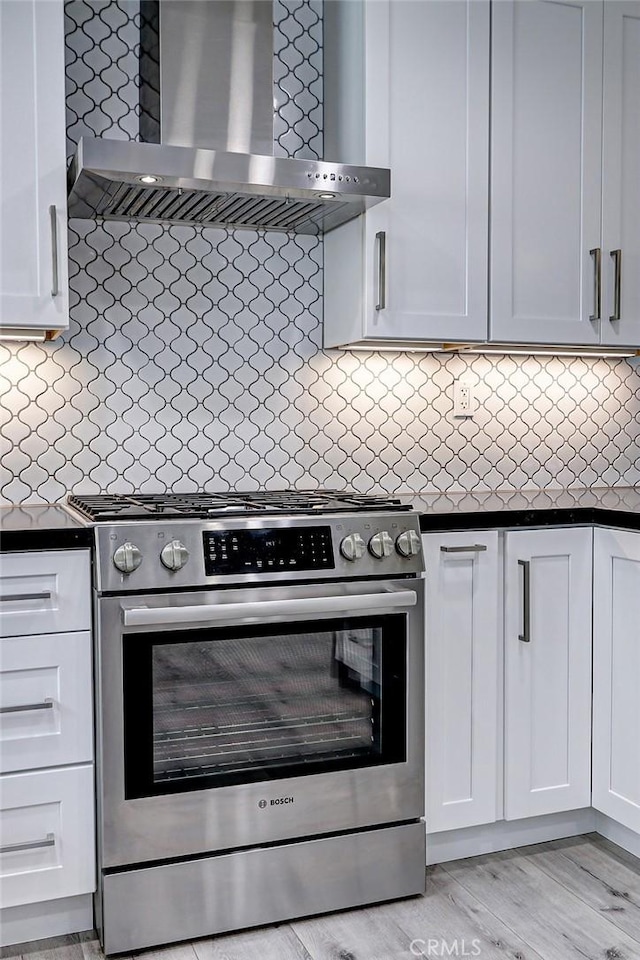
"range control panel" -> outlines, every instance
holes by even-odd
[[[124,592],[209,587],[215,585],[269,584],[280,581],[378,577],[417,576],[423,569],[418,515],[408,512],[372,512],[311,517],[248,519],[235,518],[223,521],[181,520],[120,522],[97,524],[95,530],[97,550],[96,581],[98,592]]]
[[[206,576],[250,573],[298,572],[335,568],[330,526],[308,526],[295,528],[242,529],[203,532],[205,567]]]

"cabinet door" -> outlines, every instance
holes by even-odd
[[[594,686],[593,709],[593,807],[627,827],[640,833],[640,670],[640,534],[634,532],[596,529],[594,544]]]
[[[592,528],[561,528],[507,532],[505,546],[505,819],[509,820],[590,807],[591,746],[592,578]]]
[[[0,638],[0,773],[90,761],[93,757],[93,742],[91,633],[85,632],[23,637]]]
[[[598,344],[600,339],[600,313],[595,302],[595,258],[589,251],[600,247],[601,226],[602,4],[591,0],[506,0],[493,5],[492,36],[492,106],[490,336],[493,341],[559,344]]]
[[[95,864],[94,787],[93,766],[85,765],[16,774],[8,774],[0,778],[0,908],[69,897],[95,891]]]
[[[499,624],[498,533],[491,531],[425,535],[423,539],[426,575],[426,817],[428,833],[493,822],[497,819],[499,694],[498,675]]]
[[[55,551],[9,552],[0,555],[0,637],[23,636],[89,630],[91,626],[91,602],[90,553],[84,549]]]
[[[607,0],[604,7],[603,223],[603,344],[640,346],[640,2]]]
[[[68,327],[65,125],[65,92],[63,0],[1,0],[0,5],[0,109],[2,116],[2,136],[0,140],[0,327],[59,329]]]
[[[325,344],[343,344],[345,335],[390,340],[486,340],[487,331],[489,55],[489,3],[482,0],[452,3],[447,0],[368,1],[364,6],[364,68],[367,164],[392,168],[391,199],[369,211],[361,224],[352,224],[326,235]],[[381,243],[385,243],[384,262],[381,266]]]

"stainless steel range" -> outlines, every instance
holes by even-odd
[[[96,524],[96,631],[99,860],[98,925],[104,951],[109,954],[419,893],[425,889],[423,686],[423,620],[422,559],[417,515],[397,500],[326,492],[285,492],[257,494],[69,497],[69,506]]]

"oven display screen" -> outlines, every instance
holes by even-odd
[[[316,527],[280,528],[253,530],[209,531],[203,532],[205,571],[208,576],[247,573],[296,572],[334,568],[334,560],[330,527]]]

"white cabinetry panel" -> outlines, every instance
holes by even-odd
[[[362,339],[401,340],[447,339],[454,340],[486,339],[487,327],[488,135],[489,125],[489,5],[483,0],[453,3],[448,0],[393,2],[384,0],[363,4],[366,145],[363,158],[368,164],[392,167],[392,198],[368,212],[360,224],[349,224],[325,236],[325,346]],[[386,245],[385,290],[381,290],[379,262],[381,232]]]
[[[508,342],[598,344],[600,337],[600,321],[588,319],[601,313],[594,307],[594,260],[589,251],[600,247],[601,147],[603,32],[601,4],[586,0],[521,0],[494,4],[492,24],[492,113],[490,337],[494,340]]]
[[[2,134],[0,144],[0,326],[58,330],[68,327],[67,225],[65,130],[65,89],[63,0],[3,0],[0,4],[0,108],[2,116]],[[58,252],[54,257],[54,241]]]
[[[0,778],[0,907],[5,908],[17,905],[68,897],[93,891],[95,886],[94,819],[93,767],[88,765],[19,774],[8,774]]]
[[[426,734],[427,832],[431,833],[493,822],[497,817],[499,692],[498,677],[498,654],[501,635],[499,624],[499,577],[498,532],[426,534],[423,538],[426,575],[426,678],[427,701]]]
[[[608,0],[604,5],[604,89],[603,146],[603,343],[614,345],[640,345],[640,3],[635,0]],[[611,253],[620,250],[619,320],[610,319],[617,315],[615,260]]]
[[[488,145],[488,66],[489,32],[488,4],[474,0],[457,4],[444,0],[428,2],[391,3],[389,34],[389,163],[393,177],[392,200],[379,209],[387,217],[387,310],[369,310],[372,335],[387,337],[465,339],[485,336],[487,311]],[[369,249],[374,238],[369,230]]]
[[[505,543],[505,819],[510,820],[590,806],[591,750],[591,664],[592,528],[563,528],[507,532]]]
[[[483,1],[357,0],[342,5],[346,42],[336,45],[350,63],[341,69],[338,57],[329,58],[330,84],[344,96],[361,87],[364,101],[337,112],[341,122],[333,125],[345,147],[347,160],[392,167],[392,197],[361,218],[325,236],[325,346],[369,345],[487,341],[499,344],[638,347],[640,343],[640,42],[640,2],[631,0],[501,0],[490,7]],[[331,36],[339,3],[327,1]],[[621,284],[616,285],[616,262],[621,264]],[[332,160],[342,154],[335,142]]]
[[[593,807],[640,834],[640,667],[640,533],[596,528],[594,546],[594,689],[593,712]]]
[[[92,684],[91,661],[91,638],[89,632],[38,636],[1,638],[0,645],[0,772],[5,772],[91,761],[93,756]]]
[[[36,912],[39,937],[86,928],[87,900],[95,888],[95,800],[93,754],[91,606],[91,556],[88,550],[0,552],[0,906],[3,944],[34,936],[28,921],[29,911]],[[73,904],[82,902],[83,908],[74,912]]]
[[[0,637],[87,630],[91,627],[90,553],[84,550],[73,551],[67,550],[0,554]]]

